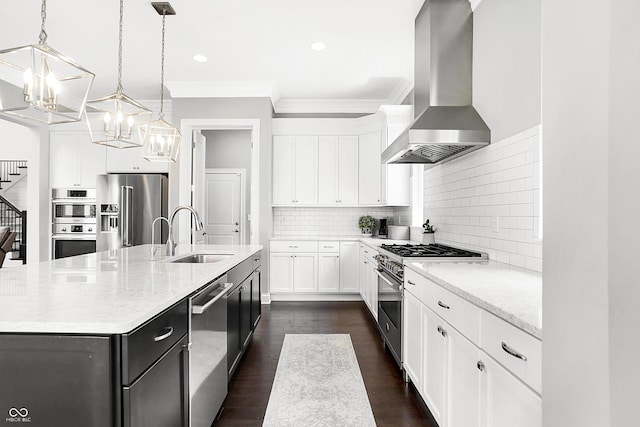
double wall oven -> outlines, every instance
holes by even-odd
[[[402,350],[403,287],[404,267],[403,262],[407,260],[416,261],[456,261],[479,262],[488,260],[487,254],[469,251],[439,244],[424,245],[420,244],[392,245],[382,244],[379,249],[379,255],[375,257],[377,261],[378,291],[378,324],[387,347],[400,367],[403,359]]]
[[[52,196],[52,258],[55,259],[96,252],[96,189],[53,189]]]

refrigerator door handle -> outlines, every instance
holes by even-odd
[[[120,207],[121,205],[120,213],[121,217],[120,222],[120,235],[122,246],[125,247],[131,246],[132,236],[132,229],[131,224],[132,218],[131,211],[133,192],[133,187],[129,186],[121,186],[120,199]]]

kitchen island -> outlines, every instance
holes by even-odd
[[[259,262],[260,246],[181,245],[177,247],[175,257],[160,256],[163,248],[158,247],[155,261],[151,261],[150,244],[134,247],[67,258],[0,271],[0,378],[0,410],[7,425],[22,423],[51,426],[64,425],[131,426],[148,424],[150,413],[167,413],[160,425],[186,425],[188,421],[189,393],[189,297],[208,284],[238,266]],[[173,262],[193,253],[222,255],[214,263],[189,263]]]

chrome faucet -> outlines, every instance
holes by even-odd
[[[157,248],[154,245],[154,239],[155,225],[157,221],[162,220],[166,221],[170,228],[170,225],[169,220],[165,217],[161,216],[154,219],[154,220],[152,224],[151,245],[151,261],[154,261]]]
[[[166,244],[166,255],[171,256],[175,256],[175,250],[176,244],[173,239],[173,222],[175,217],[178,212],[182,210],[186,210],[190,211],[195,221],[195,228],[197,232],[203,230],[203,224],[200,219],[199,215],[195,209],[190,206],[182,205],[176,207],[173,211],[169,218],[168,222],[169,226],[169,235]]]

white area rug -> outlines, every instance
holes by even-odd
[[[263,424],[268,427],[303,426],[376,426],[374,418],[349,334],[286,334]]]

